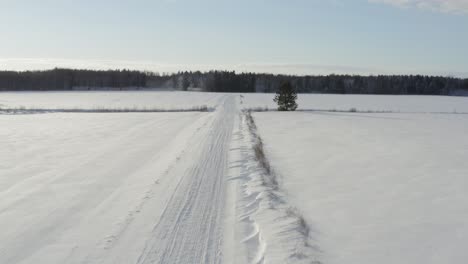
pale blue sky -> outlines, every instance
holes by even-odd
[[[468,76],[468,0],[239,0],[235,1],[211,0],[124,0],[24,0],[6,1],[0,0],[0,69],[20,69],[50,68],[55,66],[105,68],[132,68],[163,71],[194,69],[206,70],[210,68],[306,74],[339,73],[375,74],[380,73],[419,73]]]

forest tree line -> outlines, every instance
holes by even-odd
[[[450,95],[461,92],[468,92],[468,79],[436,76],[410,75],[388,75],[368,76],[346,75],[306,76],[283,75],[248,73],[237,73],[233,71],[211,71],[207,72],[189,71],[167,74],[126,70],[108,70],[104,71],[92,70],[55,69],[43,71],[26,71],[22,72],[8,71],[0,71],[0,90],[7,91],[34,90],[84,90],[117,89],[162,88],[173,88],[181,90],[196,90],[214,92],[275,92],[283,81],[289,81],[298,93],[304,93],[366,94],[401,94]]]
[[[12,91],[25,90],[71,90],[79,88],[87,89],[106,88],[117,88],[140,87],[146,87],[148,73],[143,72],[124,70],[109,70],[105,71],[85,70],[57,69],[44,71],[27,71],[23,72],[7,71],[0,71],[0,90],[8,90]]]

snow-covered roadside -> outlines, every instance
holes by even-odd
[[[248,111],[239,115],[230,153],[230,177],[228,183],[228,195],[236,205],[236,209],[230,208],[227,213],[227,225],[236,226],[233,230],[226,233],[227,241],[234,241],[226,245],[231,249],[231,254],[237,258],[230,256],[227,263],[320,263],[320,250],[314,240],[314,231],[305,220],[299,211],[290,204],[287,197],[276,180],[275,172],[269,169],[268,161],[262,158],[261,139],[257,133],[254,121]]]
[[[323,263],[336,264],[412,263],[417,264],[464,263],[468,257],[465,246],[468,242],[468,177],[468,139],[468,115],[397,114],[323,113],[298,112],[294,113],[265,112],[253,114],[273,168],[281,175],[280,182],[284,188],[290,201],[300,209],[307,221],[317,232],[314,237],[321,251]]]

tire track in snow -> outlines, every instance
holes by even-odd
[[[159,221],[153,228],[151,237],[138,259],[137,263],[222,263],[223,224],[226,180],[224,176],[227,169],[227,156],[231,139],[236,109],[234,98],[230,95],[217,110],[211,129],[207,135],[198,142],[199,148],[191,148],[187,154],[187,159],[198,157],[194,160],[181,160],[181,166],[169,173],[172,174],[183,173],[180,181],[169,200]]]
[[[125,233],[132,232],[128,230],[133,223],[135,219],[145,208],[151,200],[159,195],[158,188],[162,180],[169,175],[170,172],[178,165],[180,159],[186,155],[186,150],[184,149],[180,151],[176,149],[170,153],[166,153],[164,161],[158,161],[164,164],[170,163],[167,168],[166,168],[161,176],[153,182],[152,188],[145,192],[144,196],[140,201],[128,214],[125,218],[118,226],[117,230],[102,239],[101,246],[99,247],[109,251],[108,253],[115,250],[115,245],[119,243]],[[192,139],[198,135],[202,129],[212,122],[211,117],[198,126],[192,136]],[[100,258],[89,254],[87,262],[91,262],[95,259],[99,259]],[[181,181],[179,180],[176,184],[176,189],[180,185]]]

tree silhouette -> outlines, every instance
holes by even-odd
[[[297,94],[292,86],[290,82],[283,82],[280,86],[278,90],[274,99],[274,100],[278,105],[278,111],[294,111],[296,110],[298,106],[296,102],[297,96]]]

